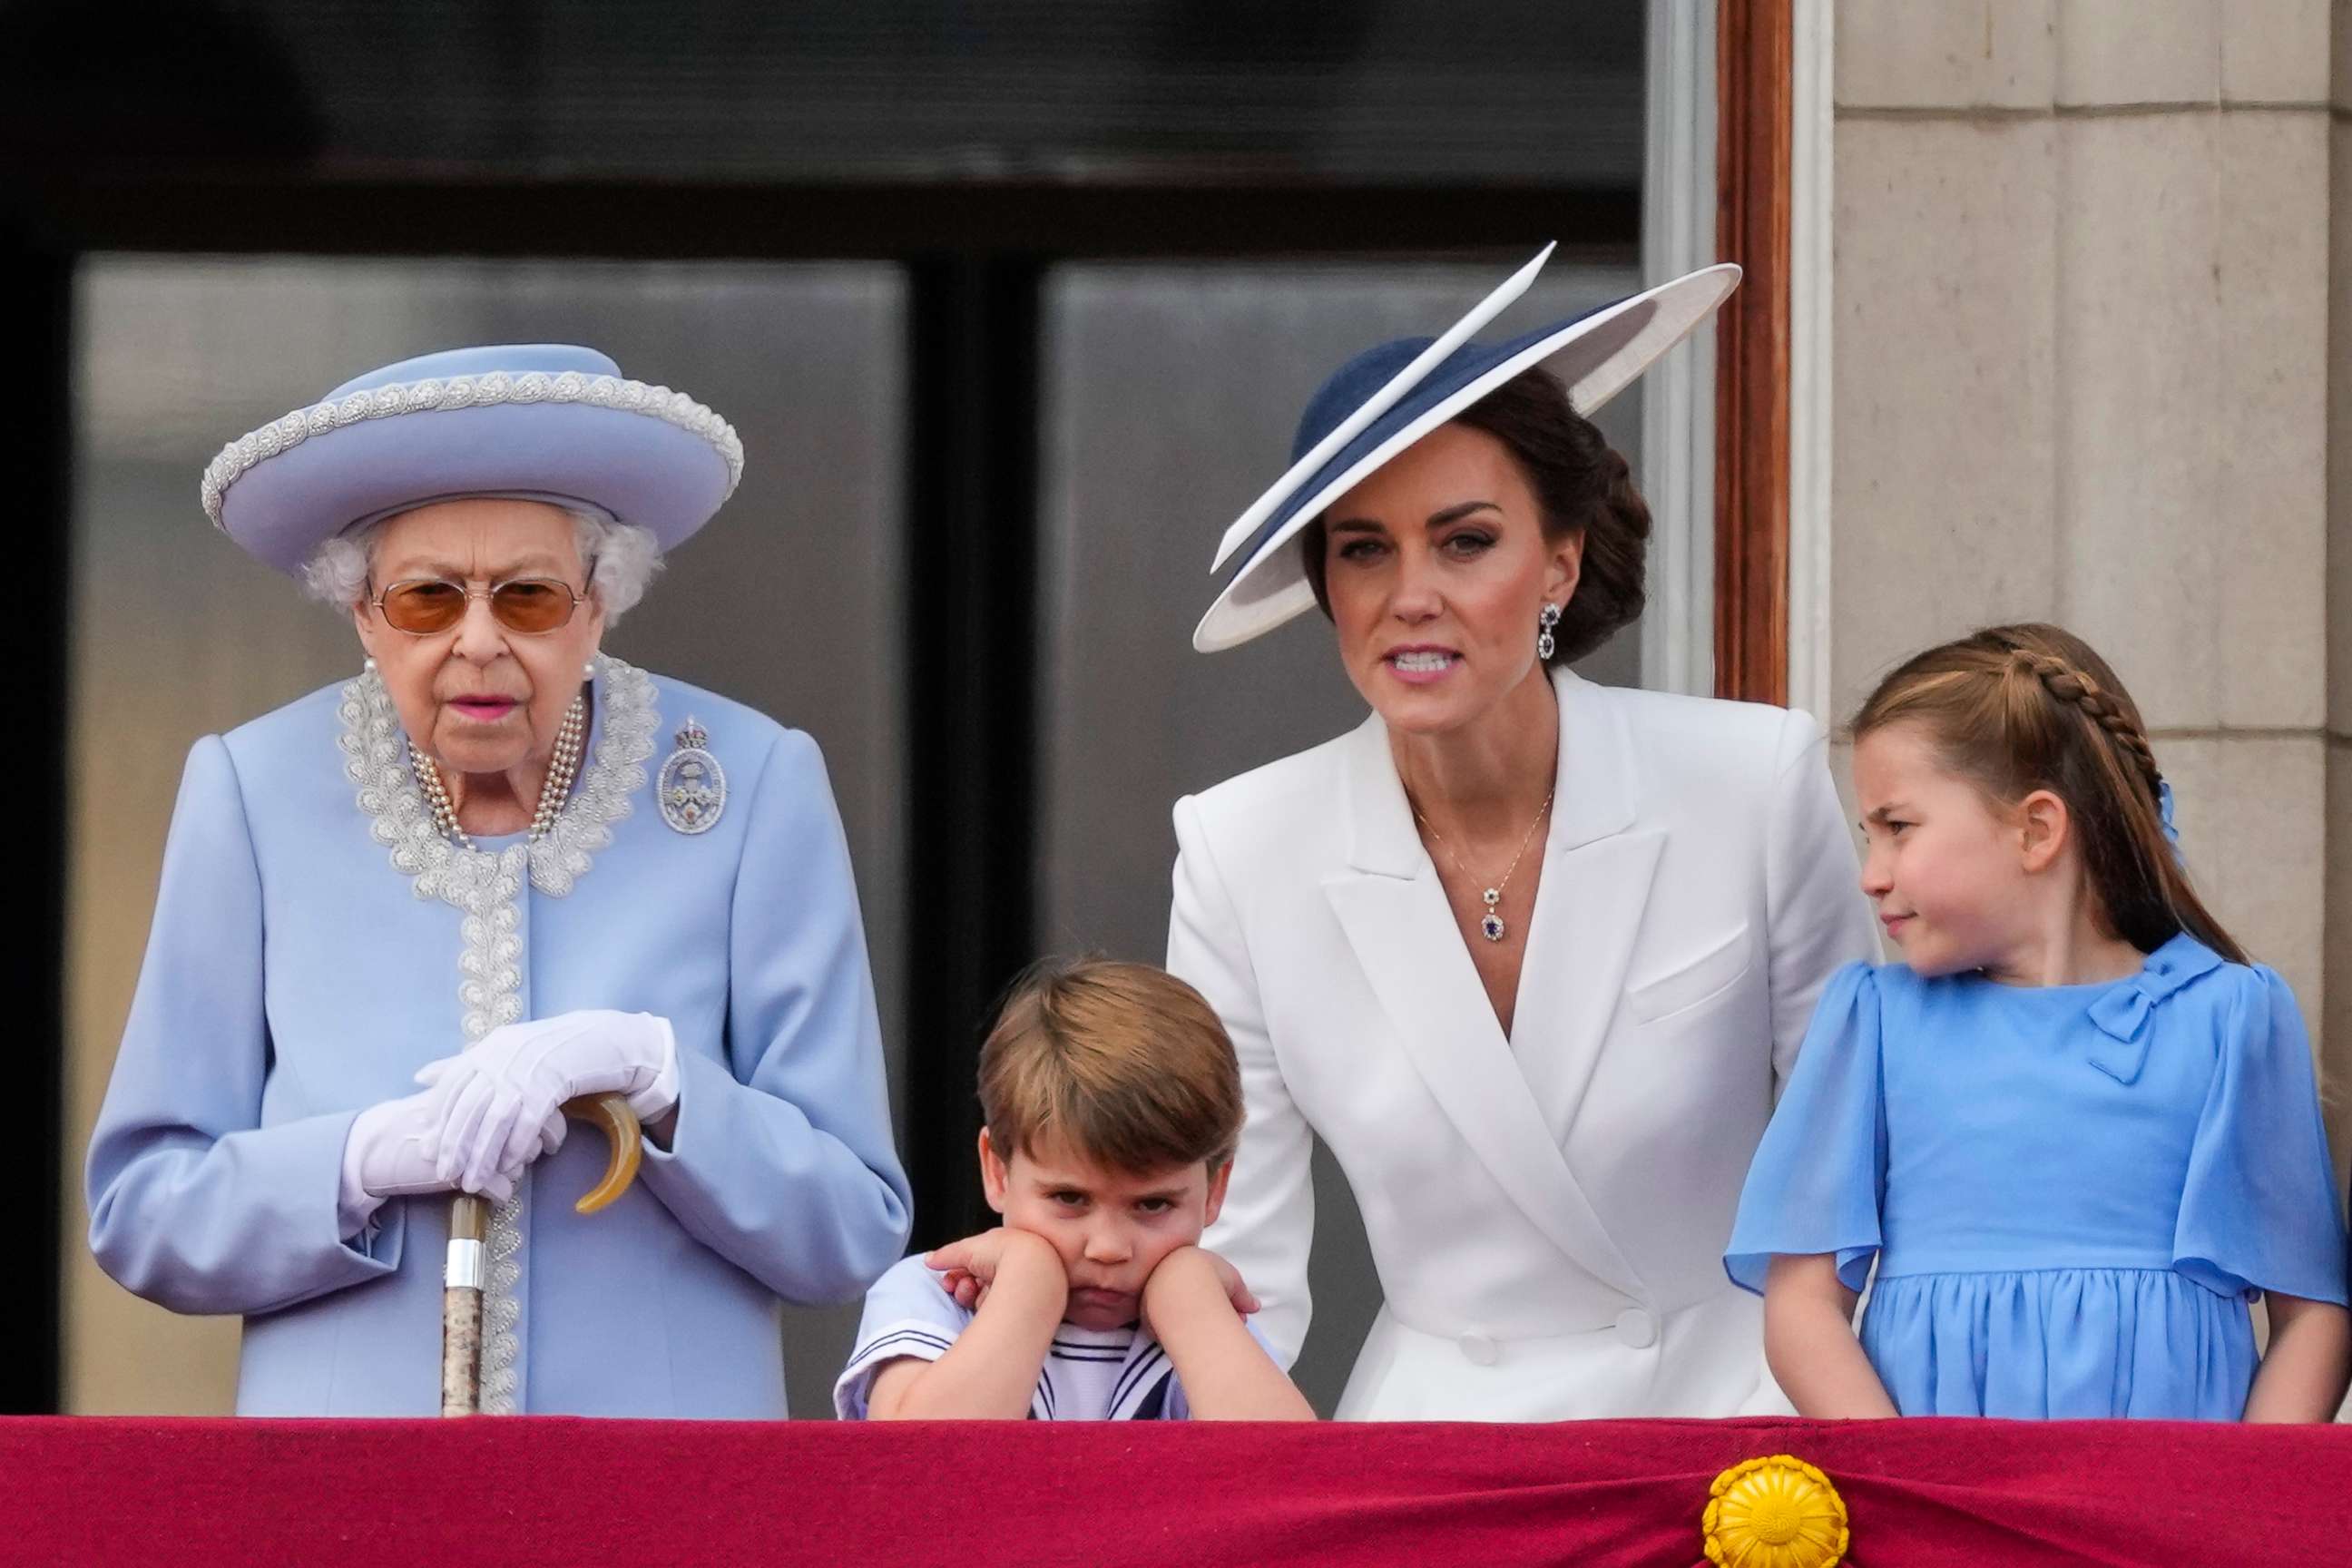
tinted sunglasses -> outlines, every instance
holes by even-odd
[[[574,616],[583,595],[560,579],[528,578],[503,582],[487,589],[471,589],[459,583],[440,579],[409,579],[388,584],[371,600],[388,626],[412,635],[433,635],[452,629],[462,620],[472,598],[485,597],[498,624],[523,636],[548,633],[565,626]]]

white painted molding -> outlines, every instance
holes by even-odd
[[[1643,380],[1642,485],[1653,516],[1647,607],[1640,624],[1643,686],[1708,696],[1714,689],[1714,475],[1716,337],[1712,321],[1649,371]],[[1649,0],[1646,49],[1646,124],[1640,268],[1646,287],[1716,262],[1717,0]]]
[[[1833,252],[1834,0],[1793,0],[1790,374],[1789,700],[1829,726],[1837,722],[1832,680],[1832,554]]]

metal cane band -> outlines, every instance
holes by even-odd
[[[453,1239],[449,1242],[445,1270],[445,1288],[479,1290],[483,1286],[486,1275],[485,1247],[480,1240]]]

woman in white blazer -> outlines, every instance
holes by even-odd
[[[1312,1138],[1327,1142],[1355,1191],[1385,1297],[1339,1409],[1342,1417],[1533,1419],[1735,1413],[1782,1407],[1763,1367],[1759,1303],[1730,1284],[1719,1261],[1747,1169],[1822,983],[1840,964],[1877,952],[1817,723],[1790,710],[1594,686],[1565,668],[1640,613],[1647,514],[1622,459],[1582,416],[1713,310],[1738,275],[1717,268],[1496,346],[1467,340],[1530,279],[1542,257],[1443,338],[1382,345],[1343,367],[1307,407],[1290,472],[1230,531],[1220,557],[1242,562],[1194,637],[1203,651],[1234,645],[1319,603],[1371,715],[1355,731],[1181,800],[1168,963],[1217,1006],[1241,1056],[1249,1113],[1223,1215],[1208,1237],[1265,1302],[1260,1324],[1286,1360],[1307,1332]]]

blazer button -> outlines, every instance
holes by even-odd
[[[1642,1308],[1632,1308],[1622,1313],[1616,1321],[1616,1329],[1622,1342],[1631,1348],[1646,1349],[1655,1344],[1658,1335],[1658,1322],[1651,1313]]]
[[[1501,1347],[1495,1339],[1481,1333],[1472,1332],[1464,1334],[1459,1341],[1459,1347],[1465,1359],[1476,1365],[1490,1366],[1496,1364],[1500,1358]]]

